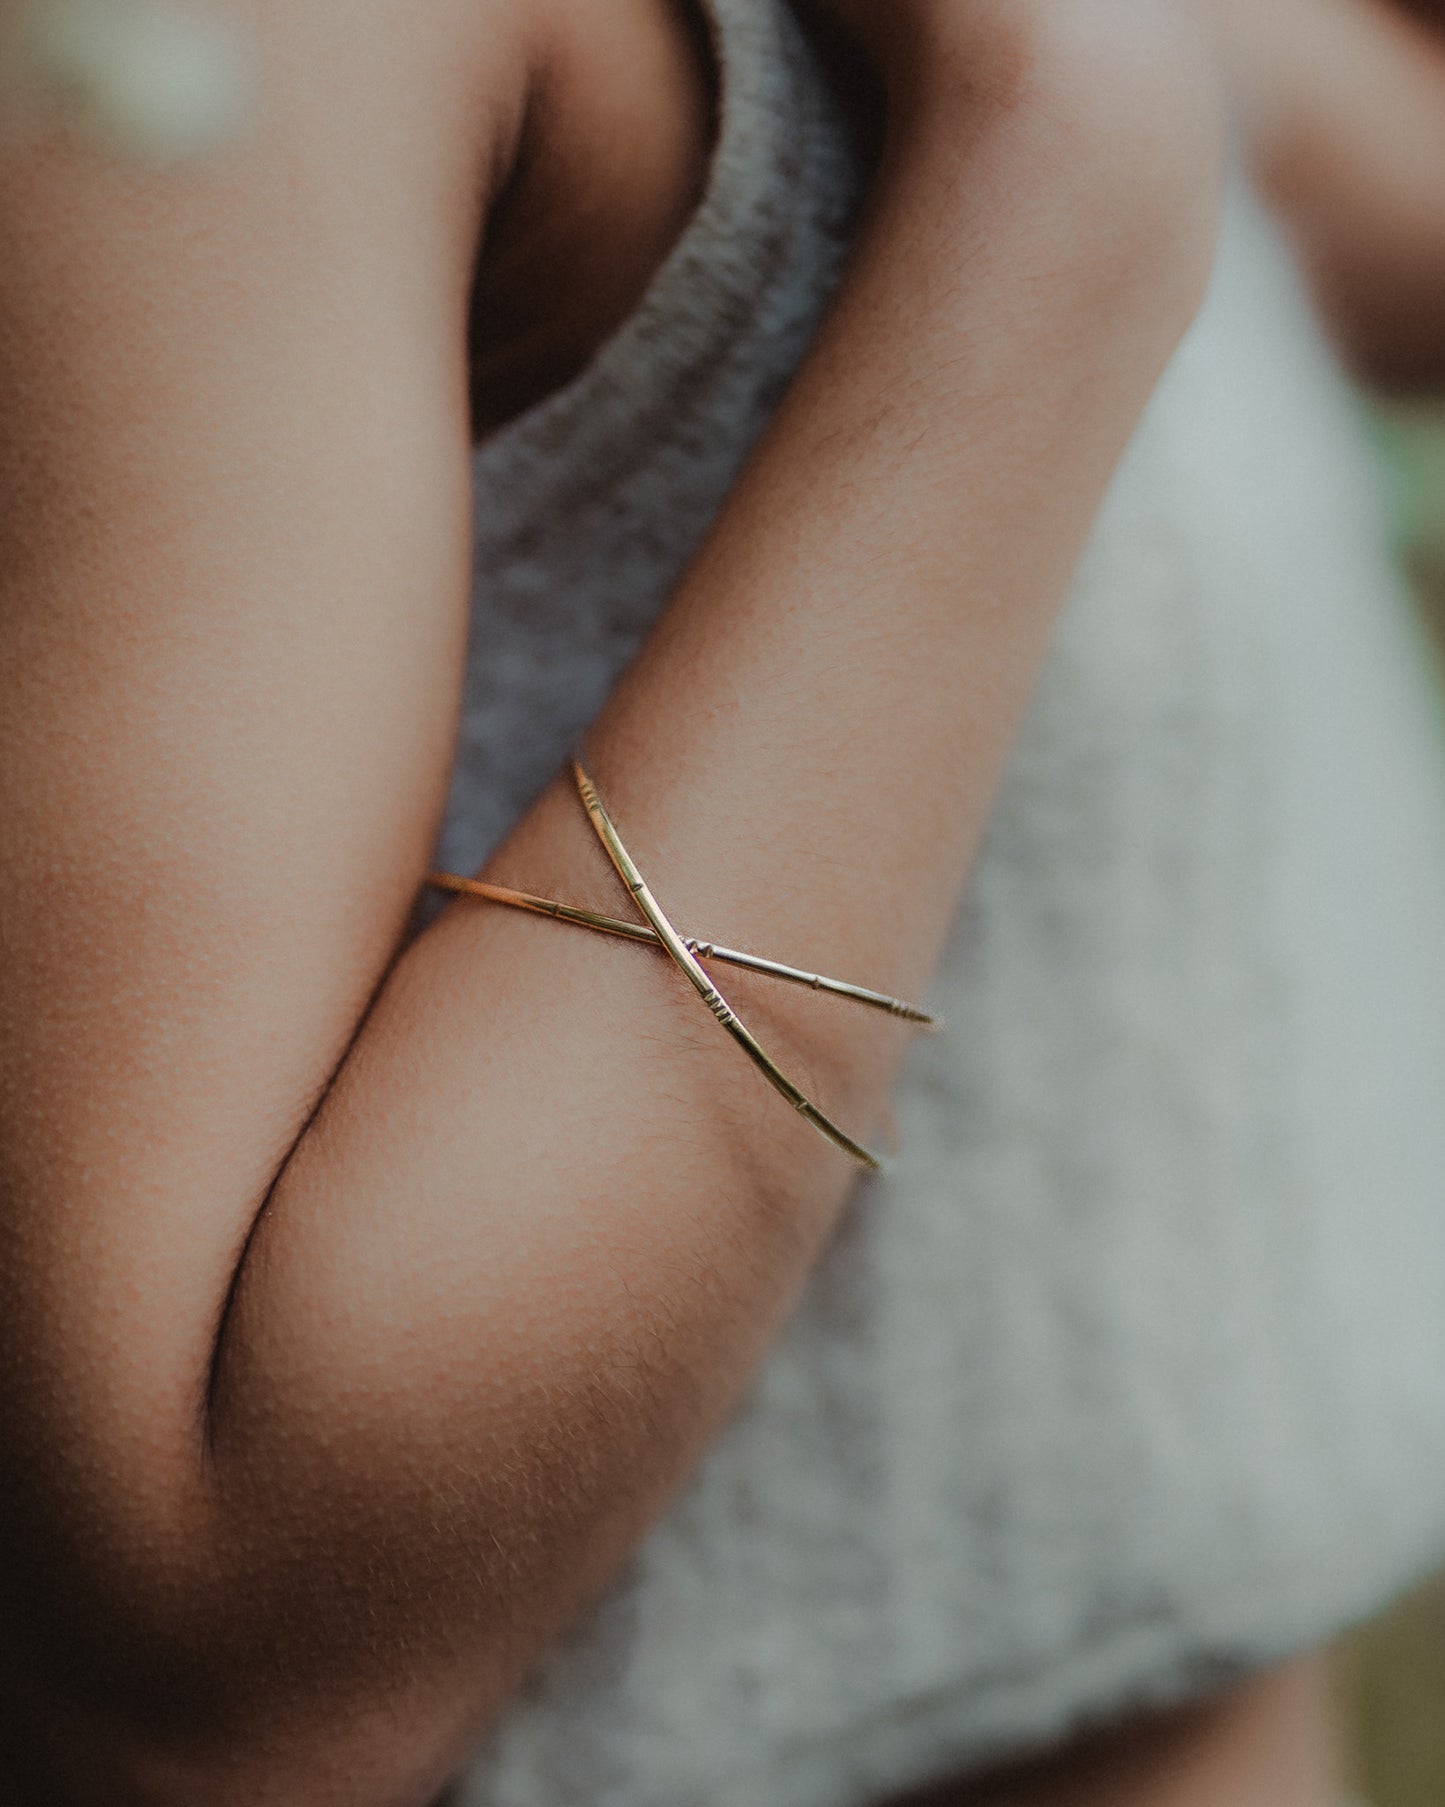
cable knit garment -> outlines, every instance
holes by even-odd
[[[557,1652],[485,1745],[462,1792],[468,1807],[857,1807],[1140,1701],[1175,1697],[1311,1643],[1379,1604],[1445,1545],[1445,739],[1422,634],[1391,573],[1372,474],[1353,415],[1272,228],[1235,192],[1213,296],[1158,394],[1113,489],[1016,745],[934,994],[951,1033],[916,1046],[900,1095],[903,1154],[884,1180],[863,1186],[797,1317],[730,1428],[604,1603]],[[723,91],[721,135],[705,203],[636,316],[576,383],[494,438],[478,456],[479,563],[474,645],[444,859],[475,866],[544,784],[653,621],[795,365],[834,284],[860,179],[843,124],[783,0],[713,0]]]

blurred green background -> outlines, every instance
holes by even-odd
[[[1355,1784],[1368,1807],[1445,1807],[1445,1581],[1443,1577],[1343,1643],[1338,1656],[1338,1674],[1346,1715]],[[1395,478],[1401,548],[1427,616],[1436,629],[1445,683],[1445,406],[1433,408],[1418,405],[1377,407],[1374,412],[1380,443]]]
[[[1426,1589],[1344,1643],[1337,1659],[1340,1687],[1345,1700],[1349,1751],[1355,1786],[1367,1807],[1445,1807],[1445,1580]]]

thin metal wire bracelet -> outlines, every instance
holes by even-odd
[[[712,982],[685,941],[661,909],[620,838],[592,782],[579,762],[573,761],[573,775],[589,817],[614,866],[651,925],[664,949],[696,990],[718,1022],[741,1047],[769,1084],[830,1143],[870,1170],[879,1171],[883,1163],[822,1112],[776,1065]]]
[[[905,1021],[921,1033],[941,1034],[942,1022],[914,1005],[886,994],[691,936],[683,936],[683,945],[701,961],[715,961],[847,999]],[[514,889],[448,873],[429,873],[426,883],[435,889],[504,905],[665,950],[656,930],[649,924],[630,922]]]

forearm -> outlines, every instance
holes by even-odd
[[[1219,0],[1247,144],[1262,187],[1290,225],[1330,323],[1362,374],[1394,387],[1439,385],[1445,372],[1445,39],[1387,0]]]
[[[503,1696],[545,1635],[602,1579],[676,1483],[741,1386],[829,1228],[851,1176],[839,1157],[778,1103],[660,960],[541,922],[460,905],[420,938],[392,973],[249,1241],[221,1344],[206,1461],[183,1486],[170,1465],[149,1469],[161,1505],[133,1502],[113,1570],[142,1575],[143,1608],[111,1584],[121,1621],[146,1617],[164,1649],[208,1651],[203,1673],[280,1735],[394,1693],[402,1671],[427,1691],[428,1747],[443,1750]],[[1113,68],[1111,45],[1097,68],[1039,63],[956,123],[947,83],[908,113],[839,306],[699,561],[590,738],[591,764],[643,866],[682,925],[906,993],[925,986],[1067,578],[1119,449],[1197,295],[1207,244],[1206,109],[1182,136],[1182,70],[1131,114],[1134,80],[1086,81]],[[851,1128],[876,1121],[901,1049],[899,1034],[812,998],[783,999],[742,978],[728,981],[740,1009]],[[574,800],[559,786],[526,818],[491,868],[503,880],[608,906],[615,888]],[[166,1218],[171,1235],[209,1236],[215,1287],[190,1329],[201,1358],[236,1254],[234,1231],[187,1225],[184,1193]],[[147,1432],[90,1419],[83,1438],[113,1488]],[[206,1364],[178,1361],[164,1448],[177,1452]],[[143,1273],[136,1252],[96,1235],[121,1298]],[[186,1602],[179,1608],[128,1544],[144,1530]],[[245,933],[224,899],[195,897],[212,938]],[[147,1367],[143,1339],[121,1356],[137,1387]]]

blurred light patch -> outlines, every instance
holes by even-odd
[[[5,30],[6,89],[23,97],[28,111],[38,104],[103,148],[152,161],[180,160],[204,155],[237,138],[251,113],[254,85],[250,49],[230,24],[215,14],[169,0],[25,0]]]

